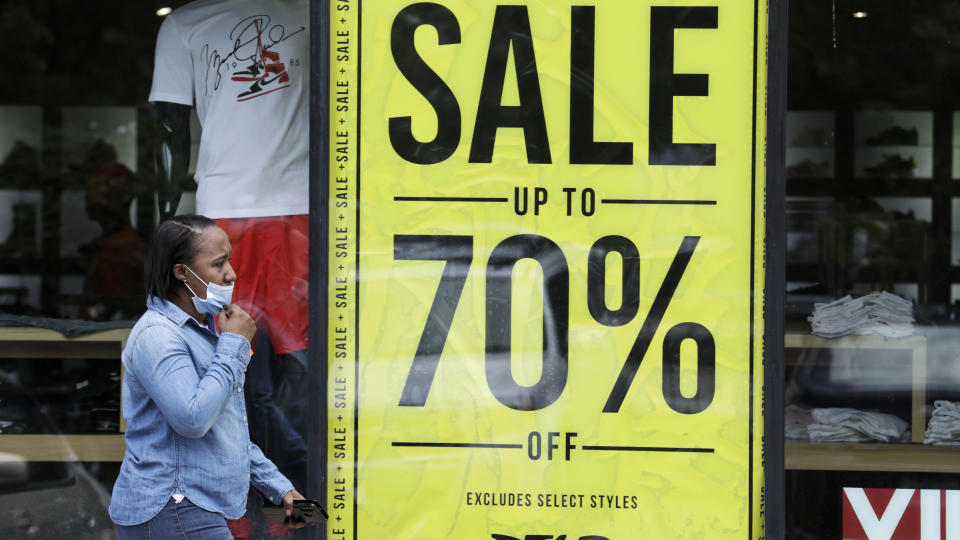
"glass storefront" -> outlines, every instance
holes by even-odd
[[[322,377],[311,370],[307,354],[308,146],[308,1],[288,3],[301,11],[264,18],[238,0],[214,15],[188,11],[168,15],[189,2],[8,0],[0,2],[0,36],[9,77],[0,95],[0,538],[116,538],[107,509],[124,454],[121,355],[132,326],[144,310],[143,273],[148,244],[158,224],[170,215],[201,213],[214,217],[231,239],[238,293],[260,327],[243,391],[251,438],[302,493],[319,483],[323,444],[308,437],[309,383]],[[782,388],[784,400],[785,528],[787,538],[953,538],[960,524],[960,414],[960,105],[955,4],[942,0],[922,3],[825,1],[789,3],[785,169],[786,297]],[[246,516],[230,523],[235,538],[308,537],[268,522],[259,511],[259,495],[251,491]],[[216,116],[235,116],[236,107],[260,107],[268,94],[294,97],[280,116],[260,111],[258,129],[225,127]],[[178,45],[197,45],[207,78],[176,59]],[[202,43],[203,21],[217,17],[220,45]],[[173,19],[179,25],[171,43],[157,49],[162,24]],[[205,93],[231,93],[228,105],[192,98]],[[247,180],[216,183],[218,169]],[[283,174],[269,167],[281,155]]]
[[[955,498],[960,468],[958,407],[960,384],[958,305],[958,202],[960,105],[956,85],[957,60],[951,23],[956,17],[953,3],[851,2],[790,2],[788,111],[786,121],[786,213],[787,233],[785,366],[786,526],[787,538],[949,538],[957,533]]]
[[[0,2],[0,36],[11,77],[0,91],[0,503],[0,538],[117,538],[108,511],[125,450],[121,354],[135,322],[145,310],[144,268],[148,246],[157,224],[172,215],[201,213],[215,219],[231,240],[235,302],[252,315],[259,327],[242,391],[251,438],[300,492],[307,493],[307,375],[308,189],[307,142],[309,71],[308,2],[262,3],[255,9],[243,2],[206,2],[207,14],[188,9],[169,15],[186,1]],[[260,512],[260,495],[251,490],[244,517],[228,522],[235,538],[307,537],[268,520]],[[217,179],[230,174],[230,186]]]

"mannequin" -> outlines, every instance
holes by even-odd
[[[261,329],[254,340],[254,354],[249,365],[245,386],[251,440],[265,452],[296,485],[306,485],[306,459],[305,426],[293,424],[303,420],[302,402],[306,399],[302,385],[305,380],[305,351],[293,353],[286,360],[302,366],[303,370],[276,367],[284,359],[278,360],[267,333]],[[154,150],[155,173],[158,179],[157,193],[161,221],[175,214],[183,192],[188,189],[191,177],[188,173],[191,146],[190,121],[191,107],[175,103],[153,102],[153,110],[160,132]],[[297,409],[293,414],[287,414],[278,402],[287,402],[286,410]],[[290,416],[301,417],[292,420]]]
[[[174,215],[178,207],[183,191],[187,188],[189,180],[188,169],[190,157],[190,115],[192,107],[176,103],[154,102],[151,109],[158,129],[157,140],[153,149],[153,162],[158,183],[157,191],[160,218],[160,222]]]

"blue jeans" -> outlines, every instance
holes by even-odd
[[[200,508],[185,498],[178,504],[171,498],[162,510],[147,522],[138,525],[130,526],[115,525],[116,532],[119,540],[233,540],[233,536],[227,526],[225,518],[220,515]]]

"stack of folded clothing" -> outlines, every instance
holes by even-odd
[[[813,421],[810,409],[791,404],[785,408],[785,438],[797,440],[809,440],[809,436],[807,428]]]
[[[929,422],[925,437],[924,444],[943,445],[960,445],[960,403],[943,400],[937,400],[935,404],[933,413]]]
[[[815,442],[893,442],[908,441],[910,437],[909,424],[898,417],[890,414],[862,411],[850,408],[825,408],[807,409],[792,405],[787,407],[785,420],[786,438],[808,440]]]
[[[899,338],[914,334],[914,325],[913,306],[911,302],[896,295],[886,292],[870,294],[854,299],[849,295],[829,303],[818,303],[814,305],[813,315],[807,319],[811,322],[813,334],[823,337],[832,338],[854,334],[860,335],[875,334],[891,338]]]
[[[808,426],[808,431],[811,441],[818,442],[859,442],[868,441],[893,442],[909,440],[909,424],[896,416],[882,413],[862,411],[850,408],[823,408],[810,411],[815,423]]]

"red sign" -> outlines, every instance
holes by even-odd
[[[960,540],[960,490],[896,489],[881,489],[845,487],[843,491],[843,540]]]

